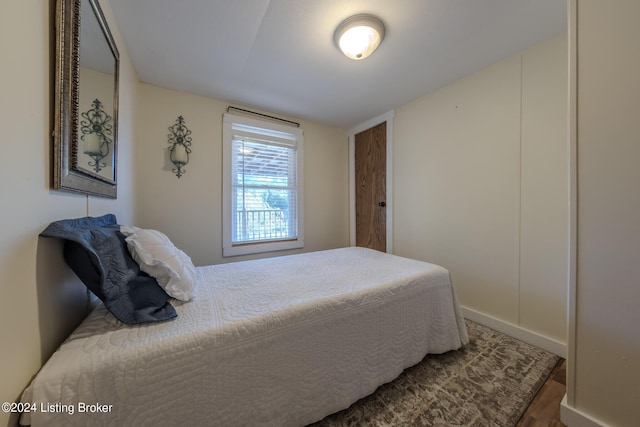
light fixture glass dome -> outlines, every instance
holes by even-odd
[[[338,27],[335,32],[334,37],[336,44],[347,57],[356,60],[360,60],[369,56],[381,43],[385,35],[385,29],[384,25],[380,19],[372,15],[364,14],[358,14],[350,17],[343,21]]]

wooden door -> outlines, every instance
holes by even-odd
[[[386,252],[386,121],[376,126],[355,135],[355,174],[356,246],[366,247]]]

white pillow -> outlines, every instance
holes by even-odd
[[[159,284],[169,296],[182,301],[188,301],[194,298],[193,290],[195,283],[195,268],[189,256],[175,246],[166,235],[156,230],[121,226],[121,232],[125,235],[129,251],[132,257],[139,265],[140,269],[156,279]]]

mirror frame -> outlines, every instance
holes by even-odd
[[[54,144],[53,189],[117,199],[117,144],[118,122],[119,53],[103,13],[97,0],[87,0],[93,9],[106,40],[113,54],[115,62],[114,84],[113,139],[113,181],[78,166],[79,146],[79,89],[80,45],[80,15],[81,0],[57,0],[56,17],[56,37],[55,108],[53,140]]]

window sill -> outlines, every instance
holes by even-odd
[[[223,257],[228,257],[262,253],[287,250],[304,248],[304,240],[300,238],[299,239],[271,242],[264,242],[228,245],[223,246]]]

